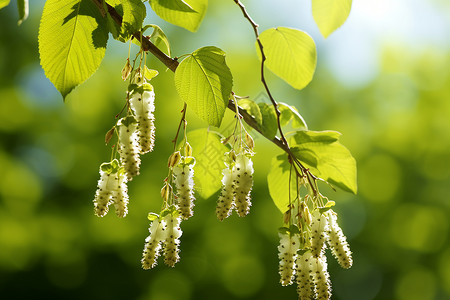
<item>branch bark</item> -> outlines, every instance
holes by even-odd
[[[140,31],[133,33],[133,35],[136,40],[141,41],[141,46],[144,51],[149,51],[168,68],[174,73],[179,64],[177,60],[168,56],[158,48],[150,41],[148,37],[144,36],[142,32]],[[239,113],[247,124],[281,149],[290,155],[292,154],[287,144],[277,137],[270,139],[264,136],[258,124],[254,118],[244,110],[238,107]],[[110,5],[106,3],[106,5],[108,12],[116,24],[121,26],[122,22],[122,18],[115,8]],[[228,104],[228,108],[234,112],[236,112],[236,107],[233,101],[230,99]],[[91,0],[96,4],[99,9],[103,6],[102,0]],[[269,90],[269,96],[273,102],[274,101],[270,94]],[[278,108],[276,110],[279,115]]]

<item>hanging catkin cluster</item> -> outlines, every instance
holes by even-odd
[[[174,165],[173,171],[177,193],[177,200],[176,202],[180,212],[183,219],[189,219],[193,214],[193,210],[195,198],[194,195],[194,179],[193,181],[194,172],[193,168],[195,164],[195,160],[192,160],[191,164],[184,164],[185,158],[182,158],[181,162],[175,166]]]
[[[347,268],[351,267],[352,263],[351,252],[345,237],[341,229],[337,223],[337,214],[330,209],[324,212],[317,209],[311,215],[305,205],[302,205],[302,209],[298,216],[301,216],[300,225],[291,225],[290,228],[282,227],[280,234],[280,244],[278,248],[280,261],[279,268],[281,285],[287,285],[291,284],[296,276],[297,288],[300,300],[319,299],[331,299],[331,284],[328,273],[325,252],[327,244],[342,267]]]
[[[236,155],[233,150],[226,154],[229,158],[229,162],[225,164],[228,166],[222,172],[223,176],[222,181],[222,189],[217,202],[216,213],[217,217],[221,221],[231,215],[231,211],[235,210],[240,217],[243,217],[249,213],[251,202],[251,192],[253,184],[253,176],[254,170],[250,152],[241,152]]]
[[[127,182],[131,180],[140,173],[140,166],[141,162],[140,155],[153,150],[155,137],[154,118],[153,113],[155,109],[154,101],[155,95],[153,88],[147,81],[139,68],[135,73],[134,78],[129,87],[129,97],[127,115],[119,119],[116,124],[106,135],[106,144],[110,141],[115,132],[118,137],[116,148],[119,155],[120,161],[114,159],[110,164],[103,164],[100,168],[100,178],[94,201],[94,206],[95,214],[102,217],[106,215],[109,209],[109,204],[114,203],[117,215],[120,217],[125,217],[128,211],[127,207],[129,200],[127,193]],[[122,72],[123,79],[126,80],[130,74],[132,70],[128,60],[127,64]],[[146,73],[152,73],[152,77],[157,75],[156,71],[151,72],[145,67]]]
[[[103,163],[100,167],[100,178],[98,182],[98,186],[94,200],[94,211],[97,216],[102,217],[106,215],[109,209],[109,205],[113,203],[118,217],[125,217],[128,211],[127,207],[129,200],[127,186],[127,179],[123,168],[120,168],[117,160],[114,160],[110,163]]]
[[[173,206],[164,212],[159,216],[152,214],[153,220],[149,229],[150,234],[145,241],[145,245],[141,262],[144,269],[149,269],[155,267],[157,264],[157,259],[163,250],[164,258],[165,256],[164,262],[169,266],[173,267],[179,260],[179,238],[181,237],[182,233],[180,226],[181,218],[177,210]]]
[[[139,153],[144,154],[153,151],[155,140],[155,127],[154,123],[155,119],[154,115],[155,107],[154,101],[155,99],[155,94],[151,85],[146,82],[145,78],[138,80],[136,91],[131,96],[129,101],[130,107],[133,112],[137,122],[136,131],[139,143]]]

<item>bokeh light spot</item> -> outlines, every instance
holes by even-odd
[[[225,263],[223,276],[225,287],[234,295],[238,297],[243,298],[251,296],[258,292],[261,288],[264,280],[264,269],[261,264],[261,260],[250,256],[234,256]]]
[[[392,200],[398,190],[402,176],[401,170],[399,164],[391,156],[381,154],[371,156],[367,161],[362,163],[359,168],[359,188],[361,195],[370,200],[376,202],[384,202]]]
[[[392,217],[391,232],[392,241],[400,247],[425,252],[433,252],[439,250],[445,241],[448,233],[448,218],[445,213],[437,208],[414,204],[403,204],[395,209]]]
[[[429,300],[434,299],[436,292],[436,279],[430,271],[421,268],[417,268],[407,273],[401,278],[396,287],[396,299],[401,300]]]

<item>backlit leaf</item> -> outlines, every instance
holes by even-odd
[[[197,31],[204,16],[206,12],[208,5],[208,0],[149,0],[150,5],[156,14],[160,17],[166,21],[170,23],[184,28],[188,30],[193,32]]]
[[[292,169],[292,174],[290,177],[291,166],[288,160],[287,154],[283,154],[273,158],[271,168],[267,176],[269,192],[273,201],[281,213],[285,213],[288,209],[290,198],[292,203],[297,195],[296,192],[296,178],[295,173]],[[291,183],[289,185],[289,178]]]
[[[310,169],[311,173],[346,191],[356,193],[357,189],[356,172],[356,161],[346,147],[339,143],[340,133],[335,131],[298,131],[290,140],[291,149],[294,155],[303,163],[305,167]]]
[[[206,199],[208,198],[221,188],[222,171],[225,167],[224,161],[225,157],[224,155],[229,149],[225,145],[221,143],[221,135],[206,129],[198,129],[187,133],[189,143],[192,147],[193,157],[195,157],[197,162],[194,167],[194,172],[195,190],[202,198]]]
[[[214,47],[204,47],[195,51],[181,62],[177,68],[175,74],[175,83],[178,93],[183,101],[202,119],[214,126],[219,127],[223,118],[229,99],[232,87],[232,75],[225,61],[225,54],[221,49]]]
[[[315,21],[318,26],[321,33],[325,38],[327,37],[344,23],[348,17],[351,9],[352,4],[352,0],[312,0],[312,10]]]
[[[316,66],[317,57],[315,44],[312,38],[305,32],[295,29],[283,27],[279,27],[266,30],[260,34],[260,40],[263,46],[266,57],[265,65],[274,73],[296,89],[302,89],[312,80]],[[257,43],[256,45],[258,54],[261,59],[261,54]]]
[[[55,0],[48,0],[45,4],[39,30],[39,50],[42,66],[46,75],[60,92],[64,98],[78,85],[85,81],[88,78],[97,70],[104,56],[108,37],[108,32],[106,23],[95,4],[90,0],[69,0],[65,1]]]

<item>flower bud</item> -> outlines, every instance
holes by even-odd
[[[122,73],[122,79],[125,81],[129,76],[132,70],[132,67],[130,63],[129,59],[128,57],[125,65],[122,70],[121,75]]]
[[[172,168],[180,163],[181,157],[181,155],[179,151],[175,152],[169,157],[168,163],[168,167],[171,168]]]

